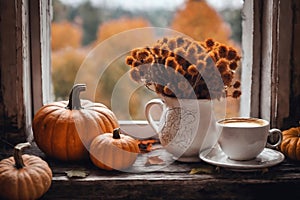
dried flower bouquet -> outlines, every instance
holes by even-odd
[[[199,99],[218,99],[222,97],[229,97],[238,98],[241,94],[239,81],[234,80],[235,76],[235,72],[238,67],[241,58],[236,49],[210,39],[203,42],[194,41],[188,38],[179,36],[180,37],[164,38],[159,40],[151,47],[137,48],[132,50],[130,55],[126,57],[126,64],[131,66],[130,73],[132,79],[137,82],[143,82],[148,88],[152,88],[157,93],[165,96],[190,99],[194,98]]]

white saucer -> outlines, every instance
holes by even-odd
[[[211,164],[222,167],[232,170],[237,171],[254,171],[269,167],[276,165],[280,163],[285,159],[284,155],[280,152],[272,149],[266,148],[264,149],[262,153],[258,155],[255,159],[247,161],[237,161],[229,159],[225,154],[220,148],[219,146],[201,152],[199,156],[201,158],[200,159],[210,164]]]

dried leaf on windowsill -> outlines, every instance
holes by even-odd
[[[88,172],[84,170],[68,170],[70,171],[65,171],[65,174],[66,172],[68,178],[84,178],[88,176]]]
[[[155,165],[164,165],[165,163],[165,161],[160,158],[158,157],[160,156],[150,156],[152,157],[148,157],[146,162],[145,164],[146,166]]]
[[[156,149],[153,148],[153,145],[159,143],[159,140],[157,139],[148,139],[146,140],[139,140],[139,143],[138,144],[141,152],[143,153],[147,153]]]
[[[202,166],[200,167],[199,167],[191,169],[190,173],[188,174],[200,174],[198,173],[212,174],[215,170],[216,169],[212,166]]]

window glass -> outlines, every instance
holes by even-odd
[[[125,61],[132,48],[150,46],[163,37],[176,34],[181,35],[186,35],[197,41],[203,41],[208,38],[212,38],[219,42],[232,46],[241,51],[241,14],[242,0],[225,1],[211,0],[154,0],[150,1],[138,0],[128,0],[124,1],[112,0],[53,0],[53,18],[51,30],[52,34],[52,79],[54,91],[54,99],[59,100],[67,99],[70,90],[75,82],[87,83],[87,91],[82,94],[82,98],[87,98],[93,101],[101,102],[111,108],[120,120],[144,120],[144,106],[148,100],[157,97],[156,93],[139,84],[135,83],[129,76],[128,72],[130,68]],[[239,115],[239,99],[227,98],[227,116],[233,116]],[[241,66],[236,72],[239,80]]]

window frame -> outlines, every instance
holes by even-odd
[[[279,0],[262,1],[258,0],[244,1],[243,14],[243,25],[242,46],[243,52],[242,69],[242,85],[241,106],[241,115],[246,116],[259,117],[270,121],[270,125],[279,128],[283,126],[284,119],[289,116],[290,90],[291,79],[290,75],[291,63],[290,63],[292,47],[292,1],[288,0],[283,3]]]
[[[290,74],[285,72],[289,71],[291,67],[292,35],[292,13],[291,8],[292,0],[285,1],[277,0],[264,1],[256,0],[244,1],[243,16],[243,33],[242,42],[243,56],[242,63],[243,67],[242,74],[242,87],[243,93],[241,97],[241,115],[245,116],[260,117],[271,121],[271,126],[281,127],[284,119],[289,115],[290,88],[291,79]],[[11,121],[8,123],[13,124],[18,123],[17,128],[25,130],[27,136],[31,136],[31,122],[32,118],[38,109],[43,105],[52,101],[51,96],[52,92],[50,75],[51,73],[50,45],[52,0],[41,1],[37,0],[18,0],[13,2],[17,9],[21,10],[22,14],[17,16],[16,23],[21,23],[22,30],[21,35],[21,41],[14,42],[21,46],[22,51],[17,53],[20,58],[15,66],[17,73],[10,73],[10,78],[23,81],[16,86],[5,83],[6,90],[0,89],[4,99],[3,107],[14,115],[18,116],[16,121]],[[20,99],[15,99],[10,102],[8,93],[12,90],[16,90],[15,86]],[[17,109],[12,108],[13,104],[19,108]],[[149,130],[149,125],[143,123]],[[2,74],[7,71],[1,69]],[[133,121],[133,125],[139,124],[139,122],[135,123]],[[2,78],[1,83],[5,82]],[[119,122],[123,126],[123,122]]]
[[[51,38],[51,27],[49,24],[52,20],[52,0],[41,1],[37,0],[29,0],[29,13],[30,25],[31,59],[32,88],[33,106],[33,113],[36,113],[39,108],[45,104],[52,101],[52,92],[51,69]]]

